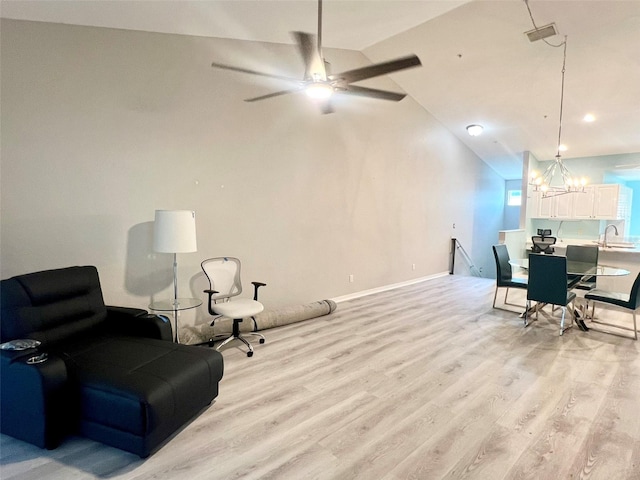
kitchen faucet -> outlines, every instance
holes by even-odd
[[[605,229],[604,234],[604,247],[606,248],[608,247],[607,236],[608,231],[609,227],[613,227],[616,236],[618,236],[619,235],[617,227],[613,224],[609,224]]]

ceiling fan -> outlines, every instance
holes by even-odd
[[[322,55],[322,0],[318,0],[318,24],[317,45],[315,35],[302,32],[292,32],[302,58],[305,69],[302,80],[285,76],[281,76],[213,62],[211,67],[274,78],[295,84],[290,88],[255,97],[244,100],[248,102],[253,102],[287,94],[304,91],[320,103],[322,114],[334,112],[329,98],[335,93],[340,94],[353,95],[385,100],[396,101],[402,100],[406,94],[353,85],[356,82],[421,65],[419,58],[415,54],[393,60],[364,67],[354,69],[331,75],[328,70],[329,65]]]

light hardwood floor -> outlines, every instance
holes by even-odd
[[[573,327],[560,338],[557,318],[551,318],[550,307],[526,330],[517,314],[491,308],[495,281],[461,276],[449,276],[342,303],[332,315],[266,331],[267,344],[257,346],[253,359],[236,349],[225,351],[225,373],[216,402],[147,460],[82,438],[73,438],[54,451],[45,451],[5,436],[0,437],[0,478],[5,479],[63,480],[72,479],[310,479],[355,479],[378,480],[467,478],[476,479],[640,479],[640,342],[593,331],[586,333]],[[624,313],[599,310],[600,317],[631,321]],[[524,303],[522,291],[509,296]]]

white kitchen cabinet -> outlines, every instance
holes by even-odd
[[[543,199],[542,192],[538,191],[532,191],[532,203],[531,203],[533,210],[530,218],[551,218],[551,199]]]
[[[553,207],[553,218],[564,219],[569,219],[573,217],[574,201],[576,198],[576,194],[566,194],[558,196],[552,198],[555,200]]]
[[[623,219],[619,217],[619,206],[621,201],[624,202],[622,192],[625,187],[617,184],[611,184],[607,185],[598,185],[595,190],[594,207],[593,211],[595,219]]]
[[[574,194],[579,197],[574,201],[573,218],[581,220],[587,220],[594,219],[594,206],[596,185],[585,186],[585,192]]]
[[[580,195],[576,199],[574,207],[573,218],[578,219],[609,220],[621,220],[626,219],[630,216],[631,196],[631,191],[628,187],[617,184],[600,184],[586,187],[586,193]]]
[[[532,218],[563,219],[568,219],[572,218],[574,202],[574,194],[568,194],[556,196],[543,197],[541,192],[533,192],[534,198],[533,206],[534,210]]]
[[[631,196],[632,191],[628,187],[617,184],[586,185],[584,193],[576,193],[561,195],[553,197],[542,197],[542,192],[533,192],[534,197],[532,218],[542,218],[564,220],[619,220],[626,219],[630,216]]]

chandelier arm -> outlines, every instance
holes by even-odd
[[[552,162],[547,168],[542,175],[543,182],[549,186],[554,175],[557,166],[557,162]]]
[[[560,167],[560,172],[565,186],[571,184],[571,175],[569,171],[562,161],[561,158],[558,163],[559,163]]]

